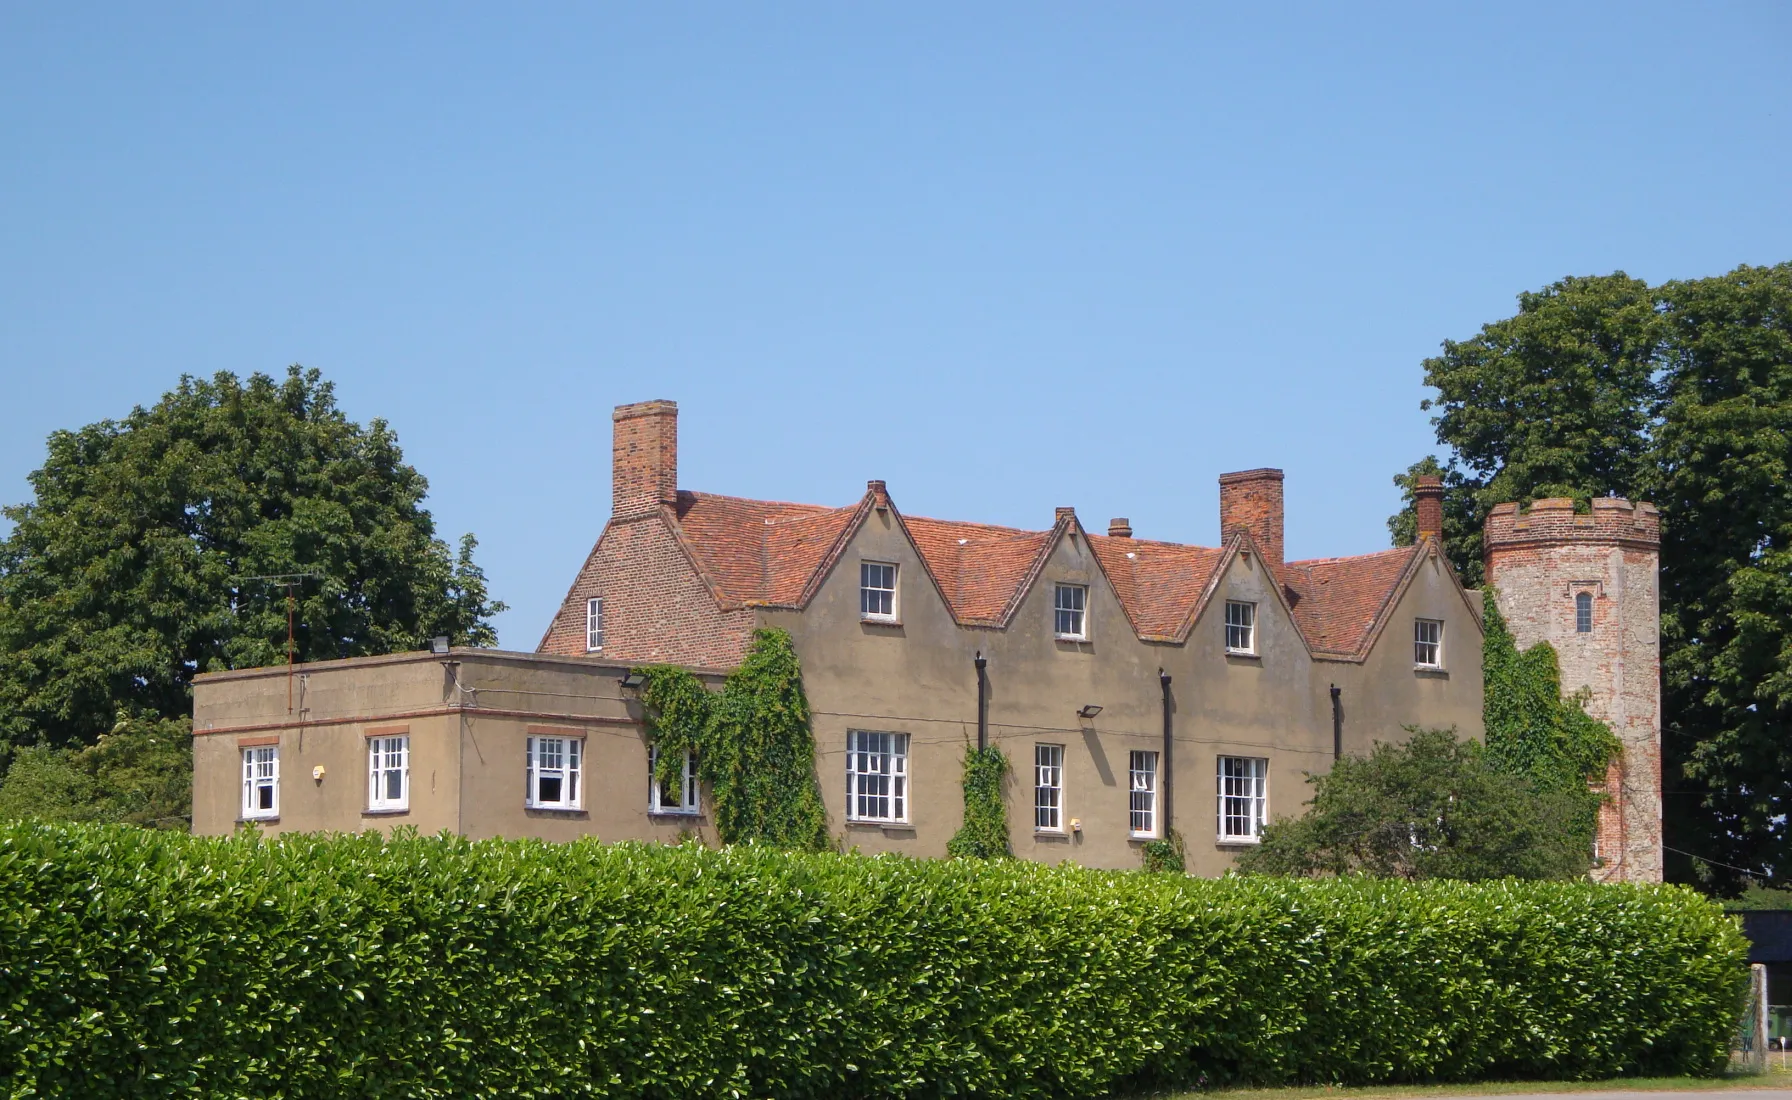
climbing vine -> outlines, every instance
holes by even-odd
[[[1172,828],[1167,837],[1146,842],[1141,849],[1142,868],[1147,872],[1184,872],[1186,862],[1184,841],[1180,833]]]
[[[1008,758],[994,745],[980,750],[966,747],[963,776],[964,818],[962,827],[947,843],[948,854],[957,858],[995,859],[1012,856],[1005,807],[1001,792],[1002,781],[1012,768]]]
[[[1591,834],[1601,796],[1588,790],[1587,783],[1601,779],[1622,745],[1607,725],[1586,713],[1584,694],[1563,698],[1557,652],[1545,641],[1520,652],[1489,587],[1484,593],[1484,740],[1490,756],[1501,770],[1528,778],[1540,790],[1587,794],[1587,803],[1579,823]]]
[[[756,630],[743,663],[728,676],[721,693],[710,693],[690,671],[672,665],[641,668],[650,739],[659,749],[655,781],[672,782],[679,775],[685,750],[697,752],[699,778],[710,787],[717,832],[724,843],[756,842],[782,848],[816,851],[829,847],[825,815],[814,767],[815,758],[810,709],[801,682],[800,664],[788,634],[776,629]]]

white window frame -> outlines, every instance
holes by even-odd
[[[897,620],[899,611],[898,598],[899,566],[894,563],[874,561],[862,561],[860,584],[861,616],[862,620],[892,622]],[[888,570],[887,575],[872,575]],[[887,580],[887,585],[872,583]]]
[[[1224,610],[1225,650],[1228,654],[1256,655],[1255,611],[1257,604],[1248,601],[1226,600]]]
[[[1443,653],[1442,642],[1444,634],[1444,624],[1441,620],[1422,618],[1416,618],[1414,622],[1414,658],[1415,668],[1426,669],[1441,669],[1443,665]]]
[[[1575,593],[1575,633],[1592,633],[1594,622],[1594,601],[1593,592],[1583,590]],[[1584,609],[1585,629],[1581,626]]]
[[[603,619],[604,601],[602,597],[592,597],[587,599],[586,612],[586,652],[601,651],[604,645],[604,628]]]
[[[279,818],[279,745],[244,746],[241,751],[243,770],[243,781],[241,805],[241,815],[243,820],[260,820]],[[262,807],[258,792],[267,791],[267,805]]]
[[[1062,640],[1085,641],[1089,638],[1088,586],[1062,583],[1054,585],[1054,637]],[[1067,615],[1071,617],[1067,623],[1075,629],[1064,630]]]
[[[847,748],[847,817],[849,821],[901,824],[908,822],[910,734],[882,731],[849,730]]]
[[[1129,756],[1129,835],[1136,839],[1149,839],[1158,837],[1157,827],[1159,752],[1150,750],[1132,750]]]
[[[1039,743],[1035,747],[1034,776],[1035,831],[1058,833],[1064,831],[1064,745]]]
[[[583,737],[568,735],[529,735],[526,745],[527,766],[525,805],[533,809],[572,811],[582,809],[584,787],[582,770],[585,742]],[[561,780],[558,800],[541,798],[541,782],[553,778]]]
[[[657,780],[658,745],[650,745],[649,749],[648,768],[649,798],[649,813],[659,815],[696,815],[700,813],[700,792],[697,771],[697,759],[694,750],[685,750],[680,782],[681,800],[676,804],[666,802],[660,784]]]
[[[1216,760],[1217,811],[1217,838],[1219,842],[1229,844],[1259,843],[1267,818],[1267,758],[1221,755]]]
[[[369,770],[368,809],[378,811],[409,810],[410,772],[409,736],[405,734],[376,736],[367,738],[367,747]],[[398,792],[396,796],[391,795],[391,780],[395,774],[398,781]]]

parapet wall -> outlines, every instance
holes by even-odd
[[[1649,502],[1634,503],[1623,498],[1594,498],[1589,514],[1578,514],[1570,498],[1547,498],[1534,501],[1526,511],[1513,503],[1497,504],[1489,514],[1484,530],[1484,545],[1489,549],[1524,543],[1595,543],[1640,549],[1658,549],[1660,538],[1659,510]]]

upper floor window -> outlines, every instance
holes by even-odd
[[[1054,610],[1054,630],[1057,637],[1080,640],[1088,638],[1086,610],[1087,588],[1083,586],[1060,584],[1055,587]]]
[[[696,814],[700,812],[696,753],[686,750],[678,778],[668,782],[661,782],[658,777],[659,750],[657,746],[649,746],[650,813],[663,814]]]
[[[909,734],[852,730],[848,732],[847,761],[847,809],[849,819],[863,821],[902,822],[907,821],[907,791]]]
[[[368,808],[374,810],[408,809],[409,779],[408,756],[409,737],[405,735],[369,738],[369,787]]]
[[[1426,619],[1415,619],[1414,660],[1416,666],[1427,668],[1438,668],[1442,667],[1441,652],[1441,640],[1443,625],[1442,621]]]
[[[242,752],[243,766],[243,786],[242,817],[246,819],[275,818],[279,815],[278,795],[279,761],[277,744],[245,748]]]
[[[1052,744],[1035,744],[1035,829],[1061,832],[1063,803],[1063,762],[1064,746]]]
[[[596,651],[602,649],[604,642],[603,617],[603,598],[589,598],[586,609],[587,651]]]
[[[1225,643],[1228,653],[1255,654],[1255,637],[1254,633],[1255,603],[1227,600],[1225,607]]]
[[[579,809],[581,805],[581,784],[583,739],[570,737],[530,736],[527,740],[527,772],[526,805],[531,808],[554,809]]]
[[[1588,633],[1592,631],[1593,623],[1593,598],[1591,593],[1583,591],[1576,594],[1575,599],[1575,628],[1577,633]]]
[[[1158,753],[1154,751],[1131,751],[1129,758],[1129,831],[1133,837],[1152,837],[1156,835],[1156,805]]]
[[[862,562],[861,567],[861,614],[862,618],[890,620],[896,618],[896,587],[897,565],[872,562]]]
[[[1267,759],[1220,756],[1217,768],[1218,794],[1218,836],[1221,841],[1255,841],[1259,839],[1266,820],[1266,787]]]

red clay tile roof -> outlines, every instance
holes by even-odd
[[[799,606],[839,553],[857,518],[869,510],[873,496],[843,509],[680,491],[674,515],[685,544],[724,602]],[[1056,529],[1041,531],[905,516],[897,514],[959,623],[1001,627],[1054,542]],[[1288,562],[1280,571],[1296,624],[1314,651],[1335,656],[1360,654],[1419,551],[1410,547],[1357,556]],[[1114,589],[1137,635],[1147,640],[1180,641],[1227,550],[1086,533],[1090,548]]]
[[[1336,654],[1361,652],[1378,617],[1389,602],[1418,549],[1413,546],[1350,557],[1319,559],[1286,563],[1281,574],[1285,587],[1293,591],[1292,610],[1297,624],[1315,651]]]

